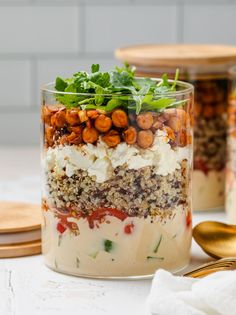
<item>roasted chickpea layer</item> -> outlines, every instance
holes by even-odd
[[[125,109],[117,109],[110,112],[106,112],[99,110],[82,110],[78,108],[67,109],[63,106],[59,105],[50,105],[42,107],[42,120],[45,125],[45,144],[47,147],[56,144],[80,145],[84,143],[96,144],[100,137],[109,147],[113,148],[123,141],[130,145],[136,145],[144,149],[152,147],[155,135],[158,130],[166,131],[169,144],[174,147],[178,146],[182,147],[191,144],[192,140],[190,122],[190,118],[184,109],[178,108],[167,109],[161,112],[142,112],[138,115],[134,112],[126,113]]]

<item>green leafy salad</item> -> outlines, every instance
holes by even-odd
[[[177,100],[176,98],[170,97],[170,92],[176,91],[176,86],[179,73],[177,69],[174,81],[170,83],[166,74],[162,75],[162,79],[159,83],[149,78],[136,78],[134,72],[134,68],[131,68],[126,62],[122,68],[117,67],[109,72],[101,72],[99,64],[93,64],[91,67],[91,73],[81,71],[74,74],[73,77],[66,79],[59,77],[56,78],[55,86],[55,90],[59,92],[56,97],[58,101],[68,108],[79,107],[82,109],[95,109],[102,110],[109,112],[118,107],[122,107],[135,111],[137,115],[142,111],[161,111],[166,108],[176,106],[183,104],[183,100]]]

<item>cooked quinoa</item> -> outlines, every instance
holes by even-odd
[[[86,214],[90,213],[101,207],[107,207],[116,208],[125,212],[130,216],[145,216],[159,214],[165,212],[167,213],[173,210],[178,205],[188,206],[189,199],[188,197],[189,193],[188,178],[187,160],[183,160],[181,164],[181,168],[166,176],[156,175],[153,167],[149,166],[134,170],[127,169],[125,165],[117,167],[114,171],[114,176],[108,180],[102,183],[97,183],[94,178],[90,177],[86,171],[78,170],[73,176],[69,177],[65,175],[59,176],[52,171],[45,175],[48,196],[47,197],[48,203],[58,208],[69,207],[76,208]]]

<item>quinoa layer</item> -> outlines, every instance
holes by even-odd
[[[60,177],[56,176],[54,172],[50,172],[46,174],[47,200],[48,204],[58,208],[69,207],[76,208],[86,214],[88,214],[100,207],[109,207],[116,208],[125,212],[130,216],[144,216],[161,214],[159,212],[169,212],[173,210],[175,206],[181,205],[188,206],[189,199],[188,198],[189,193],[187,160],[183,160],[181,164],[181,169],[176,170],[171,174],[166,176],[156,175],[153,167],[149,166],[135,170],[127,169],[124,165],[117,167],[114,171],[115,176],[103,183],[98,183],[88,175],[86,171],[78,170],[71,178],[65,175]]]

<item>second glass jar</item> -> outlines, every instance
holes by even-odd
[[[42,155],[43,169],[43,207],[44,223],[42,231],[43,251],[46,264],[52,269],[71,274],[89,277],[136,277],[152,275],[158,267],[174,271],[180,270],[188,264],[191,241],[191,192],[193,100],[193,88],[189,83],[177,82],[177,91],[164,96],[172,102],[177,101],[176,106],[155,112],[144,106],[143,111],[137,114],[132,97],[125,95],[102,95],[105,106],[110,106],[110,110],[73,108],[69,110],[58,101],[58,92],[53,91],[53,86],[46,86],[42,91],[43,151]],[[70,97],[85,97],[81,94],[69,93]],[[119,107],[113,110],[112,107],[119,102]],[[126,106],[121,105],[124,101]]]

